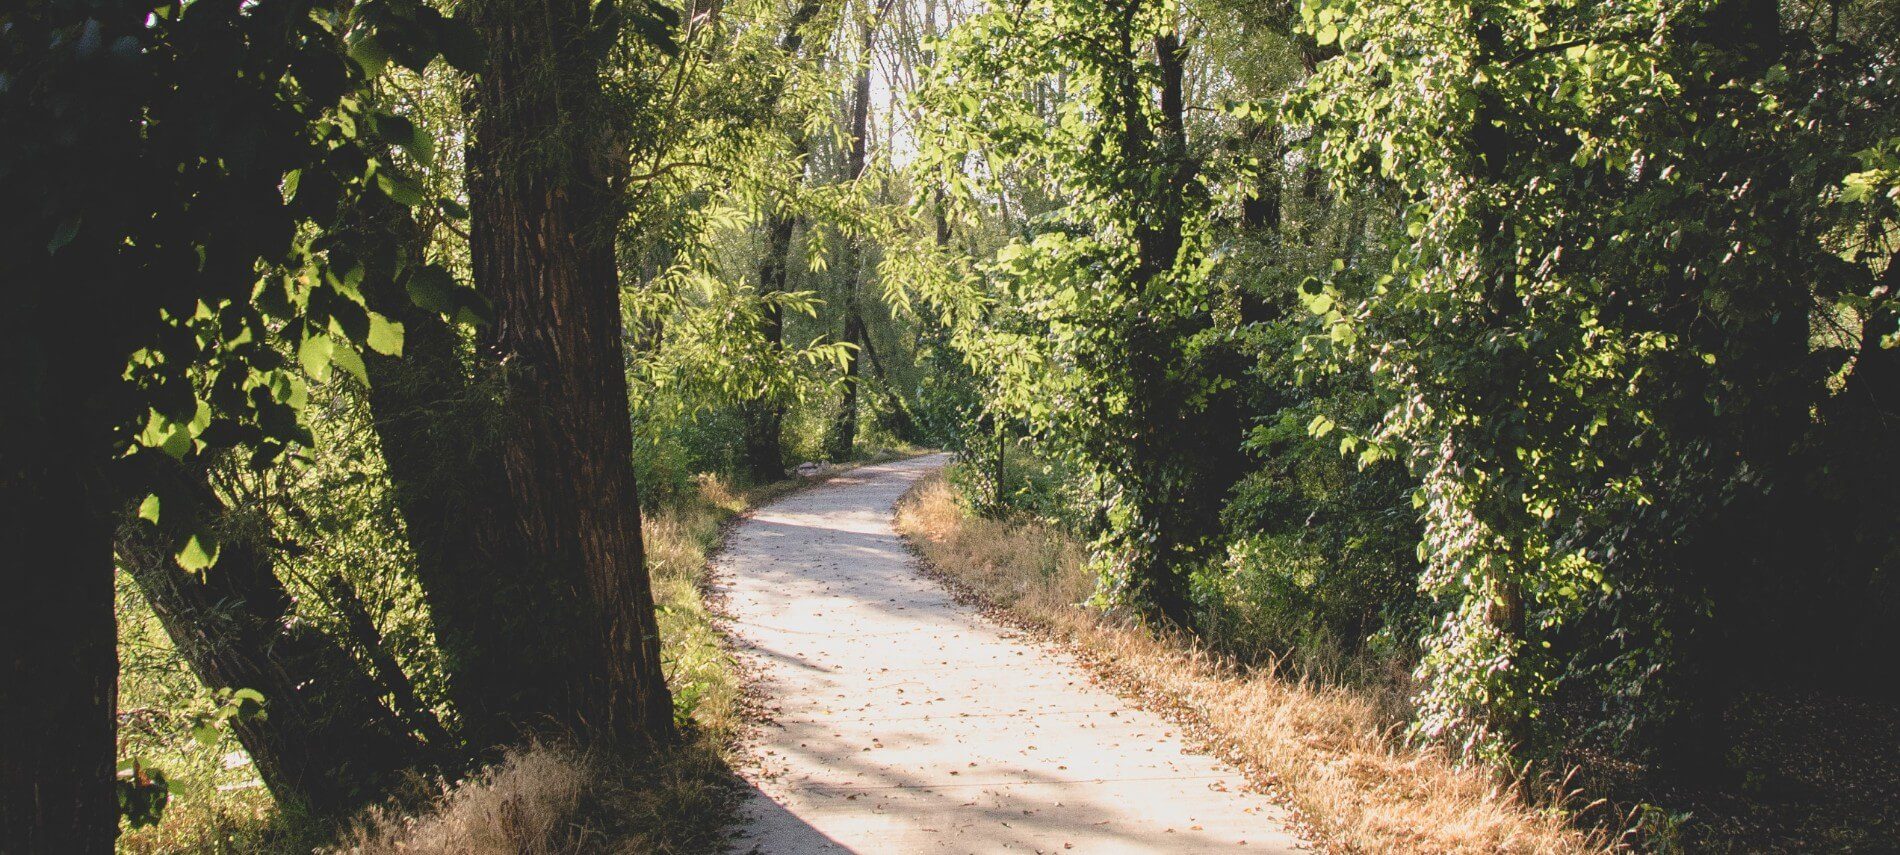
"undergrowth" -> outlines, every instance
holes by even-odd
[[[742,488],[717,475],[702,475],[643,516],[643,534],[662,638],[664,665],[683,739],[681,744],[636,760],[604,756],[551,742],[515,748],[496,763],[457,781],[416,779],[406,793],[362,813],[338,829],[274,803],[228,729],[193,732],[193,711],[210,711],[208,695],[192,677],[129,579],[121,579],[122,654],[128,658],[122,689],[122,756],[136,756],[167,773],[173,796],[159,825],[122,830],[118,850],[129,855],[253,853],[455,853],[461,855],[568,853],[694,853],[720,850],[737,798],[727,760],[741,724],[739,677],[724,649],[704,595],[710,559],[732,521],[754,507],[851,467],[827,465],[814,476]],[[873,451],[864,462],[886,462],[913,452],[909,449]]]

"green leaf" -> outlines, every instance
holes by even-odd
[[[313,333],[306,337],[298,348],[298,360],[307,375],[319,382],[324,382],[329,378],[332,354],[336,346],[334,341],[327,335],[320,333]]]
[[[435,150],[434,138],[406,117],[380,112],[374,116],[377,133],[386,141],[402,147],[413,159],[425,166],[432,163]]]
[[[433,264],[424,267],[409,279],[405,289],[414,305],[426,310],[443,314],[452,314],[461,306],[456,294],[461,287],[445,269]]]
[[[401,356],[405,332],[402,324],[390,320],[381,314],[369,312],[370,324],[366,342],[369,348],[378,353],[389,356]]]
[[[332,363],[343,369],[359,382],[366,386],[369,382],[365,366],[361,356],[355,349],[346,344],[339,343],[332,349],[331,356]]]
[[[348,49],[348,56],[360,66],[367,77],[373,78],[379,76],[387,66],[390,56],[388,51],[379,41],[374,31],[369,31],[355,41]]]
[[[386,166],[377,171],[376,180],[378,188],[392,200],[409,207],[418,207],[426,202],[425,188],[412,178],[400,172]]]
[[[177,563],[186,570],[195,573],[201,572],[213,566],[219,558],[220,547],[215,540],[207,534],[192,534],[176,556]]]
[[[162,504],[159,496],[154,493],[145,497],[138,508],[138,517],[154,525],[159,524]]]

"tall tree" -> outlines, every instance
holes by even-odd
[[[1220,503],[1243,469],[1239,441],[1246,426],[1232,389],[1247,366],[1216,329],[1205,245],[1210,202],[1201,168],[1186,136],[1185,49],[1173,4],[1132,0],[1103,3],[1041,0],[1018,10],[994,8],[954,34],[925,94],[930,139],[917,165],[922,177],[947,180],[955,198],[972,198],[964,163],[979,156],[991,164],[983,192],[1004,200],[1033,193],[1073,202],[1030,221],[1029,233],[999,251],[985,271],[995,313],[960,327],[954,337],[974,368],[994,378],[989,407],[1027,424],[1038,438],[1088,472],[1108,504],[1094,552],[1111,598],[1162,621],[1186,625],[1192,619],[1186,574],[1220,530]],[[1023,89],[1066,92],[1045,111]]]
[[[1426,587],[1448,613],[1424,641],[1418,731],[1489,754],[1547,750],[1561,737],[1562,718],[1545,714],[1559,689],[1604,712],[1588,725],[1628,749],[1659,748],[1685,767],[1713,765],[1734,647],[1781,608],[1750,614],[1737,608],[1767,581],[1800,480],[1789,468],[1842,356],[1814,348],[1813,310],[1847,294],[1876,295],[1877,254],[1847,264],[1832,235],[1861,230],[1855,210],[1824,203],[1880,121],[1844,104],[1879,101],[1893,84],[1850,50],[1804,48],[1783,31],[1777,4],[1760,0],[1594,5],[1555,0],[1452,1],[1302,13],[1319,43],[1351,41],[1294,102],[1296,116],[1316,126],[1308,148],[1340,188],[1376,175],[1404,193],[1405,234],[1390,237],[1391,264],[1374,272],[1348,269],[1306,294],[1331,335],[1315,338],[1338,363],[1366,371],[1398,400],[1374,434],[1410,452],[1425,528]]]
[[[757,289],[764,302],[758,333],[773,352],[783,344],[783,315],[781,307],[769,298],[786,290],[790,255],[797,218],[790,208],[779,204],[767,214],[765,226],[766,244],[757,269]],[[745,427],[744,455],[746,471],[755,482],[764,483],[784,477],[782,437],[785,404],[775,396],[766,396],[744,402],[741,407]],[[804,0],[791,16],[777,46],[789,64],[799,62],[805,41],[805,31],[822,9],[818,0]],[[811,141],[801,121],[788,121],[790,141],[788,156],[804,173],[804,162],[811,151]],[[771,94],[769,106],[775,110],[782,102],[788,82],[784,78]]]
[[[476,285],[494,306],[494,321],[482,332],[481,347],[502,371],[499,455],[506,483],[501,536],[517,540],[526,562],[508,596],[519,595],[521,610],[509,620],[511,648],[478,650],[484,708],[474,714],[525,733],[550,727],[605,741],[668,738],[672,730],[671,702],[661,669],[658,632],[642,545],[622,345],[623,325],[613,239],[621,207],[613,187],[627,168],[628,153],[615,144],[614,107],[604,95],[592,4],[578,0],[477,0],[467,12],[487,46],[487,62],[472,95],[473,135],[468,155],[473,270]]]
[[[370,415],[415,561],[414,572],[428,605],[447,673],[449,691],[461,713],[470,746],[477,752],[510,739],[515,732],[494,701],[509,670],[530,667],[517,660],[516,623],[539,603],[539,581],[521,571],[530,564],[524,540],[510,536],[506,511],[511,507],[501,455],[495,365],[474,359],[444,313],[475,309],[445,269],[425,263],[426,233],[408,209],[373,195],[357,202],[336,234],[332,256],[361,271],[365,304],[403,327],[403,353],[365,355]]]
[[[325,274],[301,227],[329,224],[338,201],[358,189],[366,166],[347,129],[374,120],[344,96],[361,84],[363,68],[345,59],[335,22],[354,7],[381,23],[364,28],[418,69],[434,57],[443,18],[425,7],[336,2],[238,7],[226,4],[44,3],[9,12],[0,44],[0,188],[20,205],[21,225],[7,229],[0,257],[10,310],[0,317],[9,408],[0,421],[0,534],[8,594],[0,608],[0,685],[0,850],[23,852],[110,852],[117,827],[113,785],[116,670],[111,547],[127,452],[189,457],[208,448],[246,445],[263,462],[309,435],[298,419],[302,384],[277,348],[287,340],[317,364],[356,355],[372,324],[346,281]],[[210,566],[218,554],[210,533],[173,529],[171,544],[191,570]],[[258,277],[260,268],[291,274]]]
[[[853,239],[847,251],[842,301],[844,314],[842,341],[854,346],[845,355],[842,370],[841,398],[833,414],[827,435],[826,454],[833,461],[848,460],[854,451],[858,424],[858,396],[861,369],[858,353],[865,335],[864,321],[859,300],[866,254],[860,240]],[[860,22],[858,63],[854,73],[852,93],[849,103],[848,134],[844,180],[855,183],[862,179],[867,165],[872,66],[874,61],[875,33],[891,4],[887,1],[880,4],[874,14]]]

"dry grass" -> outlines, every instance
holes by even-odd
[[[341,834],[331,855],[559,855],[711,852],[720,849],[732,799],[722,763],[704,744],[688,743],[637,766],[563,746],[535,744],[512,750],[500,762],[458,782],[441,784],[434,796],[411,808],[385,807],[364,812]]]
[[[353,855],[475,855],[710,852],[721,848],[735,798],[725,760],[740,726],[738,678],[722,646],[704,597],[710,554],[722,540],[726,525],[757,501],[757,493],[777,494],[779,487],[741,493],[717,477],[703,476],[695,493],[644,517],[643,531],[663,642],[663,659],[686,744],[632,765],[551,745],[533,745],[510,752],[501,762],[461,781],[445,785],[417,807],[373,809],[350,825],[335,852]]]
[[[1270,668],[1239,669],[1185,641],[1114,623],[1081,606],[1095,588],[1077,543],[1044,526],[971,517],[940,476],[920,483],[900,504],[896,525],[933,568],[986,603],[1073,648],[1110,682],[1193,724],[1211,746],[1279,790],[1330,850],[1359,853],[1562,853],[1604,851],[1607,842],[1574,827],[1554,796],[1545,804],[1532,803],[1490,770],[1459,766],[1440,753],[1408,747],[1397,740],[1391,693],[1282,678]]]
[[[395,855],[399,853],[518,853],[525,855],[550,855],[588,851],[589,844],[604,845],[600,830],[581,820],[589,796],[602,782],[593,762],[587,757],[562,749],[532,746],[512,752],[498,764],[443,790],[427,811],[414,815],[387,809],[370,810],[343,838],[338,851],[362,855]]]
[[[533,745],[509,753],[500,763],[462,781],[443,785],[418,807],[372,809],[347,828],[335,852],[353,855],[564,855],[568,853],[660,853],[720,851],[737,804],[727,763],[743,723],[740,678],[723,645],[705,596],[710,557],[724,538],[728,525],[751,508],[854,467],[828,466],[815,476],[740,490],[715,475],[700,476],[697,491],[643,518],[643,532],[662,637],[664,665],[687,743],[633,767],[559,746]],[[867,463],[893,459],[903,454],[880,454]]]
[[[852,465],[826,465],[815,475],[740,490],[718,476],[701,476],[696,490],[643,517],[643,532],[663,642],[663,662],[686,738],[682,745],[636,762],[584,754],[559,745],[533,745],[510,752],[498,763],[460,781],[417,784],[417,792],[358,816],[336,835],[316,823],[278,812],[260,788],[179,798],[163,825],[124,834],[120,851],[144,853],[309,852],[322,841],[334,840],[331,852],[463,855],[513,855],[517,853],[672,853],[720,851],[731,825],[737,794],[728,766],[744,721],[740,677],[725,650],[705,596],[710,560],[731,523],[753,507],[861,465],[901,458],[907,453],[889,450]]]

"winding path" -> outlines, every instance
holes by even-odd
[[[922,574],[891,527],[893,504],[911,484],[946,461],[939,455],[858,469],[761,509],[733,533],[717,565],[737,646],[770,710],[749,768],[739,770],[751,785],[738,851],[778,855],[830,852],[903,853],[1077,852],[1082,853],[1289,852],[1300,846],[1284,829],[1285,813],[1263,797],[1245,791],[1241,774],[1209,757],[1187,753],[1177,727],[1097,686],[1069,656],[1014,634],[963,605]]]

